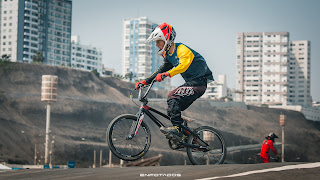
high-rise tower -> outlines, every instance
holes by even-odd
[[[1,18],[0,22],[1,26],[0,49],[0,55],[6,54],[11,56],[11,61],[18,62],[31,62],[33,57],[38,51],[41,52],[44,58],[44,63],[52,65],[70,65],[71,56],[71,32],[72,0],[3,0],[1,2]]]
[[[159,25],[151,21],[145,17],[136,18],[126,19],[123,22],[123,29],[122,62],[122,73],[124,77],[127,73],[132,73],[134,78],[138,80],[145,79],[150,76],[153,72],[157,70],[163,62],[163,58],[157,54],[158,50],[154,42],[150,43],[145,42],[150,35],[153,29]],[[160,83],[155,83],[155,88],[160,89],[166,89],[170,88],[170,78],[166,78],[164,82]]]

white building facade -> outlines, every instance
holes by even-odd
[[[104,67],[104,64],[102,64],[102,72],[101,76],[106,77],[113,77],[114,75],[115,70],[111,68],[108,68]]]
[[[163,58],[157,54],[158,50],[154,42],[150,43],[145,42],[150,35],[153,29],[159,25],[145,17],[140,17],[138,18],[124,19],[123,24],[123,31],[122,54],[122,75],[124,76],[129,73],[133,73],[134,80],[140,80],[148,78],[154,72],[158,69],[163,62]],[[171,87],[171,83],[170,78],[166,78],[164,82],[159,83],[155,83],[154,87],[157,89],[168,89]]]
[[[311,83],[310,85],[311,79],[311,41],[290,41],[290,49],[289,70],[288,79],[289,83],[288,86],[289,90],[288,99],[288,104],[294,104],[301,105],[307,107],[312,106],[312,99],[310,95]]]
[[[49,1],[43,0],[1,0],[0,10],[1,14],[0,22],[1,26],[0,49],[0,55],[10,55],[13,62],[31,62],[33,57],[38,51],[41,52],[44,58],[44,63],[52,65],[70,65],[71,53],[71,32],[72,0],[53,0]]]
[[[82,70],[91,72],[91,71],[96,69],[99,74],[102,75],[103,71],[102,70],[102,50],[96,48],[89,45],[84,45],[80,43],[80,37],[78,36],[72,36],[72,40],[71,67]]]
[[[291,51],[292,44],[296,44],[296,41],[289,42],[289,32],[282,32],[244,33],[242,32],[237,34],[237,71],[236,94],[236,101],[243,101],[248,104],[256,104],[281,105],[292,104],[310,106],[311,104],[310,89],[303,92],[309,94],[304,94],[304,97],[298,96],[300,100],[292,99],[296,96],[291,93],[301,92],[297,89],[301,84],[306,85],[302,87],[307,89],[307,84],[310,83],[310,75],[308,79],[300,79],[297,81],[293,81],[294,74],[302,73],[307,75],[310,74],[310,63],[304,62],[305,68],[293,68],[292,64],[296,57],[297,53],[306,58],[305,61],[310,60],[310,56],[306,57],[310,52],[310,43],[306,43],[304,50],[305,50],[304,54],[302,55],[301,52]]]
[[[218,78],[211,82],[207,84],[207,88],[203,96],[201,97],[204,98],[217,99],[226,98],[228,95],[226,79],[226,75],[219,75]]]

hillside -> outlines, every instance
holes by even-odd
[[[55,75],[59,76],[58,89],[58,101],[51,104],[51,134],[54,138],[53,164],[65,164],[69,160],[75,160],[78,167],[87,167],[93,164],[93,150],[99,151],[103,149],[103,159],[108,160],[108,148],[105,142],[105,132],[110,121],[115,117],[124,113],[136,113],[138,108],[128,97],[135,84],[126,82],[113,78],[98,78],[92,73],[66,68],[41,65],[14,63],[0,66],[0,159],[14,163],[26,163],[33,164],[35,144],[40,157],[44,155],[46,103],[40,101],[41,75]],[[183,114],[198,120],[190,126],[207,125],[213,126],[221,131],[227,142],[228,146],[244,145],[261,143],[265,136],[271,131],[275,132],[281,140],[281,129],[279,125],[279,118],[280,112],[288,116],[288,122],[286,129],[286,161],[320,161],[317,152],[319,151],[320,133],[315,124],[307,121],[301,113],[290,111],[255,107],[251,106],[245,109],[235,107],[227,108],[213,108],[207,100],[198,100]],[[186,158],[185,153],[173,151],[168,147],[167,142],[151,122],[147,118],[146,122],[152,127],[152,144],[146,158],[160,153],[164,155],[161,165],[183,164]],[[255,157],[259,150],[255,150],[238,152],[227,155],[227,163],[252,163],[261,162]],[[165,112],[166,101],[149,103]],[[149,97],[160,97],[162,93],[153,91]],[[250,158],[257,159],[253,162],[244,161]],[[97,153],[97,160],[100,158]]]

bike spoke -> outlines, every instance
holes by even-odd
[[[141,127],[136,135],[136,136],[131,139],[127,139],[130,134],[130,130],[135,126],[136,122],[135,120],[129,119],[121,119],[117,122],[116,122],[113,128],[112,139],[113,146],[120,152],[124,155],[127,155],[132,156],[137,155],[143,151],[147,145],[146,142],[146,138],[147,140],[148,136],[143,127]]]
[[[223,151],[224,143],[220,136],[213,129],[209,127],[210,128],[200,128],[197,134],[201,140],[195,137],[190,137],[189,141],[190,144],[204,146],[202,147],[206,147],[205,149],[201,148],[189,148],[188,154],[191,161],[192,159],[193,163],[194,164],[205,165],[212,164],[216,164],[221,163],[224,159],[225,155]],[[202,141],[203,141],[209,145],[207,148]]]

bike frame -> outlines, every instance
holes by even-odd
[[[134,138],[137,134],[145,115],[146,115],[160,128],[165,126],[162,122],[155,117],[150,111],[160,115],[170,121],[170,117],[163,113],[147,105],[148,101],[146,97],[149,92],[155,81],[156,80],[153,80],[147,90],[143,97],[141,97],[141,93],[142,89],[140,86],[139,91],[139,93],[138,98],[141,103],[141,105],[139,111],[137,120],[134,125],[134,127],[130,133],[128,137],[128,139],[130,139]],[[202,140],[199,136],[190,129],[187,126],[186,122],[183,123],[186,125],[181,125],[181,127],[186,134],[188,135],[192,134],[195,138],[195,139],[201,141],[198,143],[204,145],[201,146],[193,145],[185,143],[180,144],[195,148],[205,148],[203,146],[209,146],[206,142]]]

